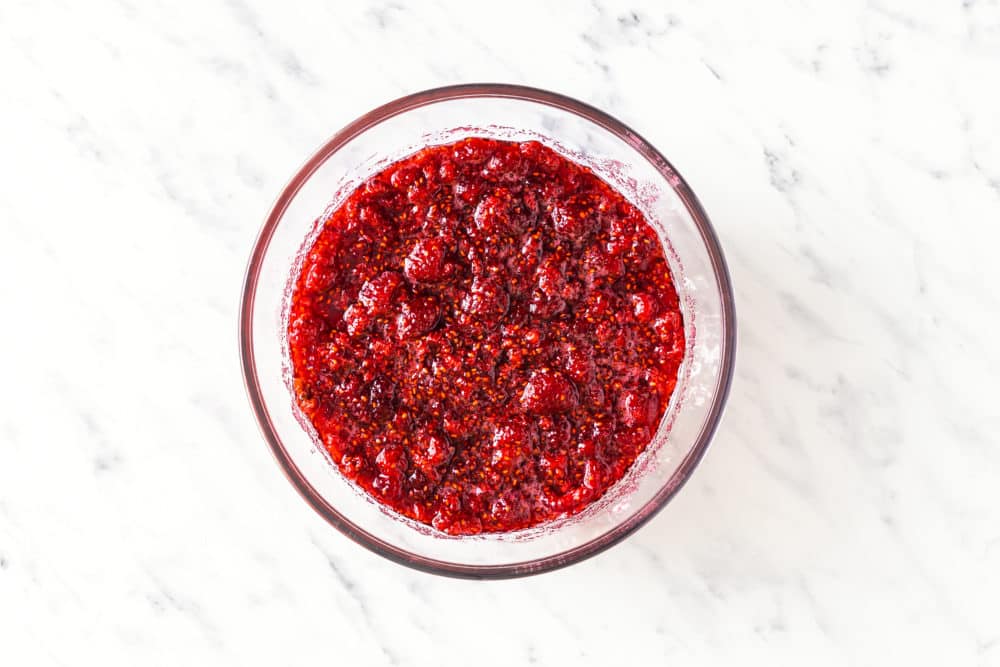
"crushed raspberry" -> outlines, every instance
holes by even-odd
[[[445,261],[447,248],[443,239],[437,237],[418,240],[404,261],[404,276],[414,284],[425,283],[433,283],[443,280],[447,274]]]
[[[639,210],[590,171],[536,142],[513,143],[477,138],[424,149],[371,177],[325,220],[296,277],[288,323],[294,398],[340,471],[383,504],[412,519],[453,535],[518,530],[581,511],[623,476],[656,432],[675,386],[686,345],[678,300],[661,244]]]

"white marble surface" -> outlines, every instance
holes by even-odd
[[[1000,664],[1000,405],[997,400],[1000,260],[1000,6],[997,1],[913,2],[908,0],[616,3],[503,2],[492,8],[464,2],[102,2],[4,2],[0,9],[0,299],[5,317],[0,338],[0,663],[7,665],[342,664],[346,665],[687,664]],[[731,263],[741,324],[738,372],[725,421],[704,463],[675,502],[625,544],[568,570],[525,580],[487,583],[448,580],[406,570],[357,547],[313,514],[284,480],[256,429],[243,390],[236,352],[236,307],[245,262],[262,216],[295,167],[333,131],[376,104],[426,87],[481,79],[525,83],[576,95],[619,116],[658,145],[689,180],[713,218]]]

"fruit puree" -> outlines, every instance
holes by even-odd
[[[473,138],[421,150],[373,175],[322,221],[295,280],[287,321],[294,399],[339,470],[386,507],[447,533],[460,535],[518,530],[581,511],[621,479],[656,432],[675,386],[686,343],[678,299],[660,241],[639,210],[593,172],[537,142],[519,143]]]

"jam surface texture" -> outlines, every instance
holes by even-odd
[[[522,529],[581,511],[621,478],[653,437],[674,389],[686,345],[678,298],[660,242],[640,211],[592,172],[537,142],[516,143],[474,137],[456,143],[426,148],[372,176],[324,219],[295,279],[289,309],[288,332],[294,399],[339,470],[385,506],[446,533],[462,535]]]

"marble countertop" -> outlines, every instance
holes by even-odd
[[[0,662],[13,665],[342,664],[356,665],[749,664],[1000,664],[1000,408],[996,396],[1000,315],[1000,4],[995,0],[955,2],[772,0],[752,3],[512,1],[491,10],[466,2],[299,3],[237,0],[190,3],[94,2],[10,2],[0,8],[0,173],[0,298],[6,318],[0,336]],[[244,394],[236,349],[236,313],[244,266],[263,215],[294,169],[332,132],[368,109],[408,92],[450,83],[494,80],[551,88],[600,106],[636,128],[663,151],[692,184],[713,219],[731,265],[741,328],[736,377],[726,418],[707,457],[677,499],[630,540],[589,561],[539,578],[487,583],[450,580],[403,569],[358,547],[315,516],[281,475],[257,430]]]

